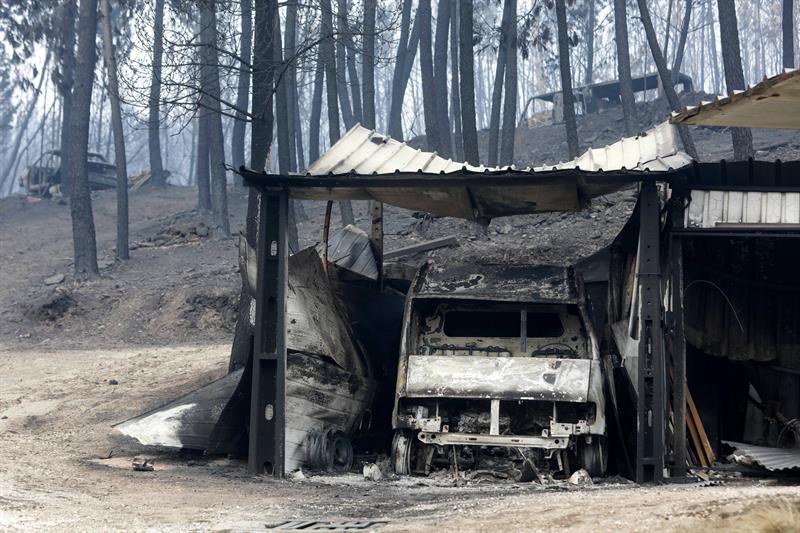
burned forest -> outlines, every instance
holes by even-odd
[[[0,528],[6,531],[429,531],[800,531],[800,167],[800,6],[793,0],[158,0],[0,1]]]

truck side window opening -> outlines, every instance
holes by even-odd
[[[520,313],[512,311],[452,310],[445,313],[444,328],[444,334],[449,337],[478,337],[501,338],[517,338],[521,335],[520,324]],[[565,333],[560,317],[556,313],[534,312],[528,311],[526,333],[526,338],[559,338]]]

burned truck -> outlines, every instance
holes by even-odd
[[[422,266],[406,298],[393,420],[392,464],[397,474],[427,474],[438,468],[499,472],[501,476],[524,481],[547,473],[567,475],[581,466],[592,475],[602,475],[607,467],[606,426],[603,372],[596,334],[588,315],[584,287],[571,268],[555,266],[508,265],[478,265],[461,262],[457,265],[443,266],[428,263]]]

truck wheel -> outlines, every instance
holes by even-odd
[[[411,466],[413,435],[412,431],[400,429],[395,431],[391,451],[391,459],[395,474],[400,475],[411,475]]]
[[[607,456],[607,448],[604,436],[593,435],[590,443],[586,442],[585,438],[580,440],[578,444],[578,451],[579,459],[583,468],[593,477],[602,476],[606,473],[608,459]]]

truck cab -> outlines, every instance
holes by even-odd
[[[606,426],[602,368],[597,339],[588,316],[583,290],[572,269],[558,266],[464,264],[446,267],[428,263],[421,268],[406,299],[393,420],[392,463],[397,474],[427,474],[440,467],[461,470],[491,471],[494,475],[521,480],[532,479],[545,473],[564,474],[583,466],[594,477],[606,471]]]

